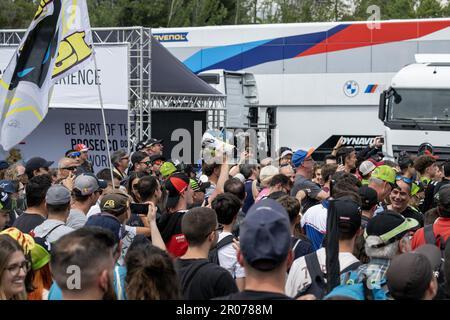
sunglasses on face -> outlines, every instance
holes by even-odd
[[[70,170],[68,171],[74,171],[78,168],[76,166],[72,166],[70,167],[65,167],[60,169]]]
[[[70,158],[75,158],[80,157],[81,153],[79,152],[75,152],[71,153],[67,156]]]
[[[217,228],[208,233],[205,237],[205,238],[209,236],[209,234],[211,234],[213,232],[218,232],[216,233],[221,234],[224,228],[224,226],[223,225],[219,225]]]

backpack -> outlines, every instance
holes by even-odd
[[[325,282],[326,277],[324,273],[322,272],[316,252],[306,255],[305,258],[306,266],[311,278],[311,284],[305,288],[299,291],[295,297],[295,299],[301,296],[308,294],[312,294],[318,299],[322,299],[326,294],[327,289],[326,280]],[[361,264],[358,260],[340,272],[343,274],[352,270],[356,270]]]
[[[371,289],[367,285],[368,281],[366,275],[363,276],[361,280],[359,280],[359,276],[357,271],[351,271],[341,275],[341,284],[335,287],[325,298],[326,299],[339,296],[350,297],[356,300],[389,300],[385,290],[383,288],[387,282],[385,278],[380,281],[371,283]]]
[[[433,224],[429,224],[424,227],[424,236],[426,243],[427,244],[431,244],[437,246],[437,243],[439,240],[440,244],[439,248],[441,252],[441,257],[444,258],[445,244],[445,242],[443,238],[440,234],[436,235],[435,234],[433,228]]]
[[[234,236],[232,235],[228,235],[218,242],[214,247],[210,249],[209,253],[208,258],[209,261],[215,264],[220,265],[218,254],[218,251],[225,246],[230,244],[233,242]]]

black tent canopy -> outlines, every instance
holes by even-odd
[[[151,46],[152,54],[151,91],[157,93],[176,93],[210,95],[221,95],[221,93],[216,90],[193,73],[180,61],[175,57],[157,40],[153,36]]]

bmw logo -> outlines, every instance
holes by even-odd
[[[355,97],[359,92],[359,86],[357,82],[352,80],[348,80],[344,85],[344,86],[343,90],[345,95],[349,97]]]

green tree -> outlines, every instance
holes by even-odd
[[[444,12],[439,1],[435,0],[419,0],[416,12],[416,16],[419,18],[436,18],[444,16]]]
[[[28,28],[36,12],[38,5],[32,1],[22,0],[0,0],[0,28],[8,29],[9,28]]]
[[[390,0],[386,9],[387,11],[385,15],[391,19],[411,19],[415,18],[415,13],[414,9],[415,1],[409,0],[392,0],[391,2]]]

